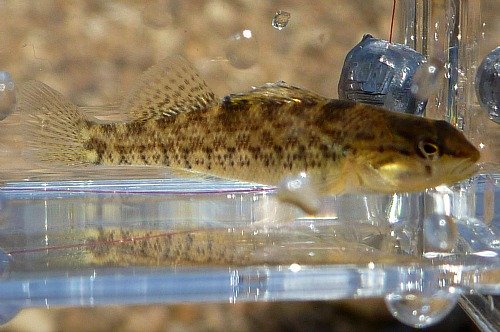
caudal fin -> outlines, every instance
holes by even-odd
[[[77,106],[68,101],[59,93],[45,84],[37,81],[22,83],[18,92],[18,106],[25,126],[23,130],[28,149],[27,156],[34,161],[48,162],[66,165],[81,164],[87,162],[84,146],[84,131],[90,121],[79,111]]]

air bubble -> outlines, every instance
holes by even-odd
[[[431,296],[425,296],[419,293],[413,292],[402,294],[395,293],[389,294],[385,297],[385,301],[388,308],[392,315],[401,322],[407,325],[419,328],[427,327],[440,321],[449,314],[456,304],[458,300],[458,294],[448,292],[443,290],[437,292]]]
[[[246,29],[232,36],[229,40],[225,48],[225,54],[231,65],[239,69],[247,69],[253,66],[257,61],[260,52],[258,43],[252,31],[248,29]]]
[[[425,250],[438,252],[449,251],[454,248],[457,238],[457,228],[455,222],[451,216],[439,214],[431,214],[424,219],[424,225],[423,223],[424,232]]]
[[[483,60],[477,70],[475,84],[477,97],[482,108],[487,111],[490,119],[497,123],[500,123],[500,46],[489,53]]]
[[[442,84],[444,77],[444,63],[438,59],[432,58],[420,66],[415,73],[412,84],[410,89],[413,95],[419,100],[424,101],[428,99],[432,93],[436,92]]]
[[[4,71],[0,71],[0,120],[4,119],[9,115],[14,112],[16,104],[15,89],[14,90],[15,85],[11,76],[8,72]]]
[[[285,28],[288,24],[291,17],[291,13],[284,11],[279,10],[281,11],[276,12],[272,20],[272,26],[278,30],[281,30]]]

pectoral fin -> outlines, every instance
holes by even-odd
[[[319,211],[320,205],[319,195],[318,194],[315,187],[308,181],[307,177],[300,175],[294,176],[285,177],[278,187],[277,196],[280,201],[292,204],[300,208],[305,212],[309,214],[315,214]]]

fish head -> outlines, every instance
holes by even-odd
[[[390,117],[385,135],[381,135],[376,147],[372,146],[371,151],[366,152],[363,165],[370,170],[363,172],[361,166],[357,168],[361,170],[358,174],[364,186],[374,191],[393,192],[414,192],[444,184],[449,184],[466,179],[474,174],[478,168],[477,162],[480,157],[480,153],[466,138],[463,133],[445,121],[433,120],[412,116],[403,115]]]

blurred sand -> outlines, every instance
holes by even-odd
[[[193,331],[236,331],[240,332],[253,331],[340,331],[438,331],[477,331],[462,311],[456,310],[441,323],[428,329],[418,330],[404,326],[392,318],[386,310],[383,301],[375,299],[333,302],[303,302],[218,304],[199,304],[132,306],[120,306],[89,308],[48,309],[28,309],[23,311],[9,323],[3,326],[0,331],[35,331],[39,332],[60,331],[175,331],[189,332]]]
[[[18,1],[0,3],[3,19],[0,25],[4,39],[0,46],[2,69],[10,72],[16,81],[36,79],[47,83],[80,105],[96,105],[116,102],[142,71],[163,57],[182,54],[198,68],[214,90],[220,95],[247,89],[253,85],[282,80],[331,96],[336,96],[336,86],[345,55],[352,46],[367,32],[388,39],[391,1],[325,1],[321,2],[248,0],[232,1],[182,1],[178,0],[140,1],[44,1]],[[254,66],[244,70],[236,69],[229,64],[227,51],[233,41],[232,36],[246,29],[251,29],[254,42],[241,44],[242,56],[254,52]],[[280,31],[271,26],[273,14],[279,9],[291,12],[291,18],[287,27]]]

